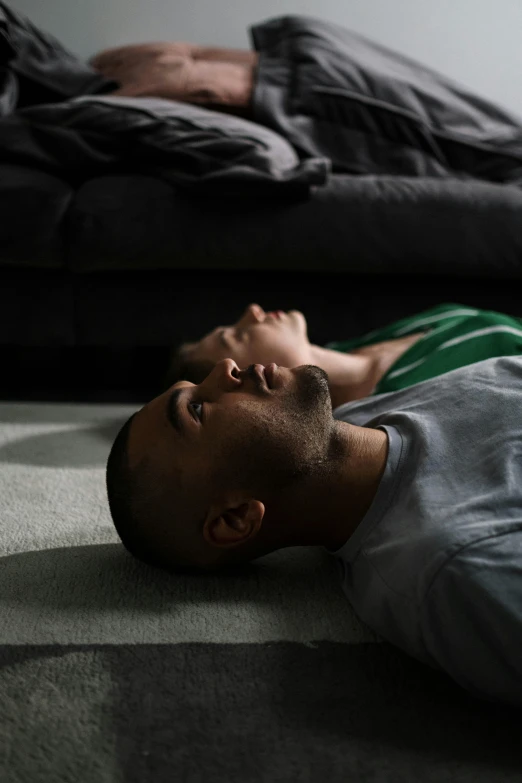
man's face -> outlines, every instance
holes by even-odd
[[[334,422],[326,373],[320,367],[305,365],[290,369],[276,366],[251,365],[241,372],[231,358],[219,362],[200,385],[180,381],[146,405],[136,414],[129,437],[129,460],[131,468],[137,467],[144,456],[161,486],[171,486],[173,491],[172,525],[190,523],[182,521],[201,516],[222,490],[235,489],[234,482],[252,492],[268,496],[307,474],[316,462],[325,456]]]
[[[310,362],[310,344],[308,340],[306,319],[300,311],[292,310],[288,312],[278,311],[266,313],[260,305],[251,303],[236,322],[227,326],[218,326],[198,341],[187,345],[192,359],[217,362],[225,358],[231,358],[242,368],[254,363],[266,365],[273,362],[284,367],[294,367]]]

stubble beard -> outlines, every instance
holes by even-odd
[[[223,454],[221,477],[216,476],[219,483],[226,482],[247,487],[254,492],[279,492],[315,475],[327,472],[332,455],[331,433],[333,424],[331,400],[326,372],[315,365],[304,365],[296,376],[295,389],[285,394],[285,398],[264,410],[257,408],[248,429],[248,440],[239,434],[237,442],[230,444],[227,458]]]

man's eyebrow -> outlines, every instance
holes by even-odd
[[[166,411],[166,415],[169,422],[183,438],[185,434],[185,427],[181,413],[180,402],[180,397],[183,391],[183,388],[179,388],[174,390],[167,401]]]

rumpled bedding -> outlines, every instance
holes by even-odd
[[[251,38],[259,54],[258,73],[253,97],[254,119],[283,135],[303,157],[328,156],[333,172],[360,175],[391,175],[480,180],[518,185],[522,184],[522,119],[473,93],[464,87],[415,61],[337,25],[302,16],[286,16],[267,21],[251,28]]]
[[[118,95],[119,83],[109,80],[65,50],[58,41],[36,29],[29,21],[0,1],[0,162],[32,167],[54,175],[76,186],[95,176],[128,172],[156,176],[179,188],[231,197],[302,199],[329,182],[331,174],[382,175],[478,180],[515,185],[522,183],[522,121],[431,70],[339,26],[303,16],[284,16],[253,26],[249,32],[258,55],[251,105],[254,122],[203,106],[157,97]]]
[[[53,175],[77,187],[89,179],[102,175],[129,173],[154,176],[180,188],[222,196],[243,196],[295,199],[306,198],[312,186],[326,183],[329,175],[328,159],[309,157],[302,161],[289,142],[273,130],[242,118],[183,102],[152,97],[132,97],[112,96],[119,86],[76,58],[52,37],[38,30],[22,15],[0,1],[0,163],[32,167]]]

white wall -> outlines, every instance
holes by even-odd
[[[77,54],[85,58],[101,49],[126,43],[159,40],[179,40],[249,49],[247,29],[250,24],[289,13],[300,13],[336,22],[410,56],[459,81],[484,97],[492,99],[522,116],[522,0],[320,0],[166,0],[15,0],[12,5],[30,17],[34,23],[52,33]]]

